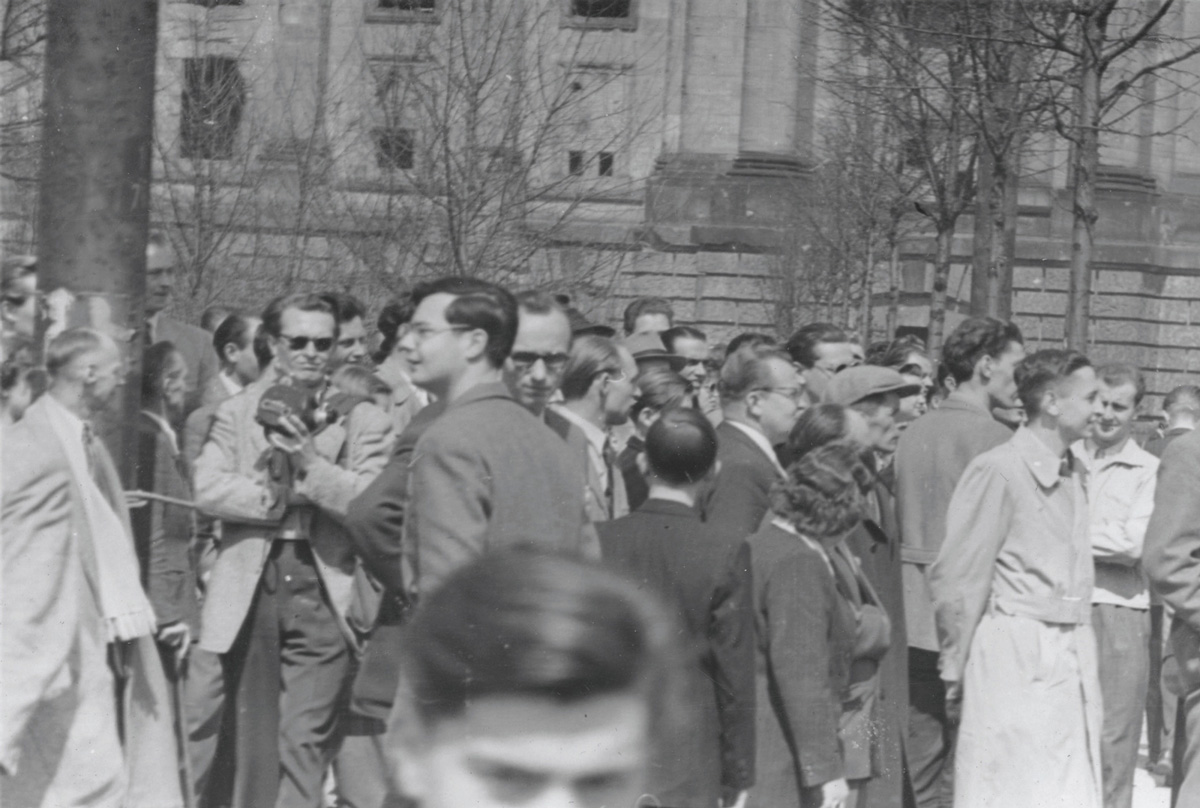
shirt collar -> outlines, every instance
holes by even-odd
[[[1023,426],[1017,429],[1011,441],[1012,445],[1040,485],[1045,488],[1051,488],[1059,482],[1063,458],[1057,455],[1028,429]]]
[[[994,420],[994,417],[990,411],[978,405],[972,401],[958,397],[952,393],[940,403],[938,409],[965,411],[983,415],[990,419]]]
[[[178,437],[176,431],[171,425],[168,420],[157,413],[147,410],[142,410],[141,413],[155,423],[158,427],[168,438],[174,454],[179,454]]]
[[[217,375],[227,392],[232,396],[236,395],[244,389],[242,384],[224,371],[220,371]]]
[[[602,456],[608,438],[608,433],[578,415],[564,406],[556,406],[555,411],[566,420],[580,428],[588,441]]]
[[[1072,452],[1083,461],[1090,471],[1114,465],[1120,465],[1137,468],[1145,466],[1155,457],[1137,445],[1131,435],[1125,441],[1121,448],[1117,452],[1097,458],[1094,452],[1083,439],[1072,445]]]
[[[731,426],[736,428],[748,436],[753,443],[770,459],[776,470],[782,476],[786,476],[786,472],[780,463],[776,455],[773,447],[768,440],[765,435],[749,426],[740,422],[732,420],[728,420]]]
[[[67,408],[51,394],[47,393],[43,397],[46,401],[46,405],[49,410],[49,414],[61,424],[70,428],[71,434],[78,435],[81,446],[83,442],[85,428],[89,425]]]

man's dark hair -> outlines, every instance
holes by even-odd
[[[793,361],[807,369],[813,368],[817,360],[816,349],[819,344],[828,343],[845,343],[850,341],[849,336],[841,329],[831,323],[825,322],[817,322],[801,327],[788,339],[785,348]]]
[[[1178,411],[1189,411],[1196,414],[1200,414],[1200,386],[1189,384],[1184,384],[1174,388],[1165,396],[1162,406],[1163,411],[1169,415]]]
[[[608,338],[593,334],[585,334],[574,339],[570,351],[568,361],[564,369],[560,385],[560,389],[565,400],[572,401],[582,399],[587,393],[597,375],[603,372],[607,372],[615,374],[621,372],[621,358],[615,343]]]
[[[261,323],[255,331],[253,338],[253,351],[260,370],[265,369],[274,361],[274,353],[270,335]]]
[[[736,352],[728,356],[721,370],[718,385],[718,390],[722,403],[741,400],[754,390],[769,387],[773,382],[769,362],[774,359],[790,365],[792,361],[788,355],[771,346],[762,346],[754,347],[744,346]]]
[[[358,318],[366,319],[366,310],[364,304],[355,296],[349,293],[337,291],[320,292],[320,296],[329,302],[339,326]]]
[[[201,315],[199,324],[202,329],[214,334],[221,324],[230,317],[238,313],[236,309],[227,306],[219,305],[213,305],[205,309]]]
[[[445,319],[449,324],[483,330],[488,336],[487,357],[492,367],[501,368],[512,350],[518,326],[518,308],[515,296],[496,284],[474,278],[449,276],[417,284],[411,296],[415,308],[426,298],[435,294],[446,294],[454,296],[445,311]]]
[[[988,317],[970,317],[962,322],[947,338],[942,350],[942,365],[958,383],[967,382],[973,377],[977,363],[986,355],[997,359],[1013,342],[1023,344],[1024,340],[1020,330],[1015,324]]]
[[[233,344],[240,350],[245,349],[252,341],[254,337],[250,327],[252,323],[250,319],[235,313],[227,316],[216,329],[213,335],[213,344],[220,362],[225,363],[224,348],[229,344]]]
[[[649,314],[658,314],[665,315],[672,327],[674,323],[675,312],[669,301],[660,297],[640,297],[633,300],[626,308],[623,315],[623,323],[625,335],[628,336],[634,333],[638,317]]]
[[[1030,421],[1039,414],[1041,398],[1049,386],[1062,380],[1081,368],[1091,366],[1090,360],[1084,355],[1076,351],[1056,349],[1047,349],[1030,354],[1015,367],[1014,376],[1017,385],[1019,398]]]
[[[564,316],[567,314],[565,306],[561,304],[560,299],[561,295],[556,296],[540,290],[529,290],[517,294],[516,297],[519,310],[533,314],[544,315],[554,312],[561,312]]]
[[[645,439],[645,451],[648,464],[658,479],[669,485],[681,486],[693,484],[703,479],[711,469],[716,458],[717,448],[717,437],[714,427],[703,414],[691,408],[677,408],[665,412],[648,430]]]
[[[644,410],[648,409],[658,412],[663,412],[684,405],[687,401],[690,388],[689,383],[682,376],[668,368],[652,367],[641,372],[637,377],[637,384],[639,392],[631,409],[631,417],[635,418]]]
[[[405,295],[394,298],[384,305],[378,316],[376,324],[382,338],[378,351],[372,358],[376,364],[380,364],[392,353],[399,338],[399,331],[402,326],[406,325],[411,321],[415,308],[410,295]]]
[[[847,408],[839,404],[823,403],[811,407],[803,412],[789,433],[787,444],[787,456],[794,462],[815,449],[826,444],[847,439],[849,430]]]
[[[675,626],[658,605],[630,581],[605,568],[570,558],[526,549],[493,551],[459,570],[423,601],[408,627],[400,662],[418,719],[427,726],[459,716],[472,701],[493,696],[528,696],[568,704],[596,696],[631,692],[644,696],[651,708],[653,734],[671,714],[659,699],[670,699],[683,663],[675,638]]]
[[[726,357],[732,354],[742,347],[747,345],[751,347],[768,346],[775,346],[778,342],[776,338],[766,334],[754,332],[744,332],[734,337],[728,344],[725,350]]]
[[[865,355],[865,364],[888,367],[904,373],[902,369],[907,365],[912,354],[917,353],[927,355],[926,348],[924,342],[914,335],[907,335],[888,341],[873,342],[868,348]]]
[[[676,326],[661,333],[660,336],[666,349],[670,353],[675,353],[675,344],[678,339],[692,339],[707,342],[707,335],[702,331],[696,328],[684,325],[686,326]]]
[[[18,282],[23,279],[37,274],[37,260],[35,256],[29,255],[20,255],[5,259],[0,264],[0,298],[9,303],[18,306],[24,303],[28,293],[19,287]]]
[[[281,324],[282,314],[289,309],[294,309],[305,312],[322,312],[330,315],[335,321],[334,335],[337,335],[340,322],[332,304],[325,296],[309,292],[298,292],[277,297],[269,302],[262,315],[262,326],[264,331],[272,337],[277,338],[281,336]]]
[[[1146,392],[1146,384],[1144,375],[1136,366],[1126,363],[1111,363],[1097,368],[1096,374],[1108,387],[1117,387],[1127,384],[1133,385],[1135,392],[1134,402],[1135,407],[1140,404]]]

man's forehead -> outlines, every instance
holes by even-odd
[[[1126,400],[1131,403],[1135,397],[1137,392],[1136,387],[1132,382],[1126,381],[1122,381],[1116,384],[1110,384],[1100,379],[1099,384],[1100,394],[1105,398]]]
[[[417,306],[412,319],[412,323],[428,323],[443,322],[446,309],[456,296],[445,293],[435,293],[424,298]]]
[[[569,350],[571,339],[570,321],[564,313],[558,310],[544,313],[534,313],[521,310],[519,317],[518,328],[514,349],[519,350],[529,347],[548,348],[565,353]]]
[[[170,247],[151,245],[147,247],[146,260],[146,271],[150,272],[173,268],[177,262],[174,252]]]
[[[361,317],[355,317],[342,323],[340,329],[342,336],[353,336],[365,333],[365,325]]]
[[[317,329],[332,333],[335,325],[334,317],[331,313],[319,311],[307,311],[296,308],[287,308],[281,313],[280,322],[284,329],[293,328],[303,328],[307,330]]]

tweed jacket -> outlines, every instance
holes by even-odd
[[[503,382],[479,384],[448,404],[444,413],[428,428],[415,447],[410,473],[405,551],[415,554],[418,592],[427,594],[441,584],[452,572],[490,549],[530,544],[599,558],[598,540],[584,512],[584,485],[579,463],[561,439],[512,398]]]
[[[202,618],[201,648],[217,653],[228,652],[246,617],[274,539],[280,534],[281,520],[271,515],[276,497],[261,461],[271,446],[255,417],[260,397],[276,379],[268,374],[219,406],[209,436],[197,460],[194,477],[196,503],[205,512],[222,520],[221,546],[210,578]],[[313,438],[319,458],[294,485],[294,493],[312,502],[313,517],[308,538],[324,588],[344,633],[353,646],[357,642],[345,619],[352,598],[356,559],[353,546],[340,520],[352,499],[380,473],[390,454],[393,436],[389,417],[372,403],[357,405],[344,422],[326,427]]]
[[[613,508],[610,514],[605,483],[598,473],[593,462],[588,439],[581,428],[552,408],[545,411],[545,424],[566,442],[573,455],[580,462],[586,485],[585,494],[586,511],[589,519],[595,524],[628,515],[630,509],[624,478],[619,463],[613,462],[612,473]]]
[[[718,526],[735,543],[757,531],[770,508],[769,494],[771,486],[780,478],[775,464],[741,429],[726,421],[717,426],[718,448],[717,458],[722,466],[713,485],[702,500],[702,508],[706,521]]]

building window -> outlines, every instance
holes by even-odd
[[[415,139],[413,130],[405,128],[379,128],[374,131],[377,164],[380,168],[389,169],[412,169],[414,165]]]
[[[564,4],[561,24],[565,27],[628,30],[636,29],[638,0],[561,0]]]
[[[232,156],[246,98],[245,86],[236,59],[207,56],[183,60],[184,74],[180,126],[180,152],[182,157],[200,159],[228,159]]]
[[[568,170],[571,176],[582,176],[584,173],[585,159],[584,152],[580,151],[570,151],[568,154]]]
[[[598,155],[598,175],[604,177],[609,177],[614,175],[614,154],[611,152],[600,152]]]
[[[366,18],[368,22],[413,23],[440,23],[442,0],[366,0]]]
[[[244,4],[244,0],[187,0],[188,4],[198,5],[210,8],[221,6],[240,6]]]

